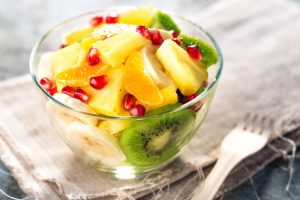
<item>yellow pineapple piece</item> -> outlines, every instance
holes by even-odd
[[[108,82],[106,86],[100,90],[93,90],[91,98],[88,103],[89,106],[97,112],[104,115],[112,116],[116,116],[120,115],[120,113],[124,112],[122,106],[122,100],[125,93],[123,77],[124,71],[123,73],[124,68],[125,67],[121,65],[118,67],[108,69],[107,73],[106,74],[108,77]]]
[[[113,67],[117,67],[118,66],[125,61],[125,60],[132,52],[140,49],[145,45],[151,42],[145,38],[138,33],[133,31],[128,31],[130,32],[123,32],[113,36],[105,40],[101,40],[93,44],[94,47],[97,48],[100,53],[101,57],[105,62]]]
[[[142,25],[149,26],[154,15],[156,11],[156,9],[154,6],[150,5],[143,5],[145,6],[138,7],[125,13],[121,14],[119,19],[119,23],[126,24]]]
[[[171,86],[168,86],[160,90],[161,93],[163,97],[163,102],[160,104],[156,106],[153,106],[149,107],[149,105],[146,109],[148,112],[148,110],[157,109],[157,108],[169,105],[174,104],[178,102],[178,97],[176,91],[176,87],[173,85],[169,85]]]
[[[203,81],[207,80],[208,76],[207,69],[203,67],[198,64],[190,57],[186,51],[179,46],[172,40],[169,39],[164,41],[164,42],[157,51],[156,56],[163,66],[167,74],[172,78],[176,85],[185,96],[188,96],[196,92],[202,85]]]
[[[92,33],[94,29],[93,27],[83,27],[85,28],[80,28],[72,31],[66,34],[64,38],[64,43],[67,45],[73,44],[73,43],[78,41],[82,39]]]
[[[163,101],[161,105],[158,107],[162,107],[167,105],[174,104],[178,102],[178,96],[176,92],[176,87],[172,85],[169,86],[164,88],[160,90],[160,91],[163,96]]]
[[[53,73],[55,77],[65,71],[72,70],[74,70],[74,68],[78,68],[83,65],[88,65],[87,60],[87,55],[91,47],[91,46],[95,41],[95,39],[94,39],[90,37],[90,38],[83,39],[80,43],[78,42],[72,44],[68,46],[53,53],[51,57],[51,62]]]
[[[101,122],[98,127],[105,130],[112,135],[115,135],[121,131],[127,128],[130,122],[129,120],[105,120]]]

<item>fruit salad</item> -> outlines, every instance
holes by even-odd
[[[40,58],[37,75],[40,86],[48,93],[49,99],[46,104],[47,112],[57,128],[72,149],[83,154],[90,160],[100,163],[104,166],[130,166],[154,168],[168,162],[178,154],[182,145],[189,140],[199,125],[198,113],[203,109],[204,100],[202,100],[182,109],[185,104],[193,100],[205,90],[209,84],[209,69],[218,62],[218,54],[214,47],[202,39],[185,33],[168,14],[147,5],[123,12],[103,15],[96,15],[86,21],[86,25],[69,31],[62,36],[61,44],[56,50],[45,53]],[[200,122],[204,118],[202,113]]]

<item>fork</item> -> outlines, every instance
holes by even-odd
[[[214,196],[225,179],[232,169],[241,161],[245,158],[257,152],[263,148],[267,143],[270,136],[272,132],[273,124],[273,120],[260,116],[256,114],[252,114],[248,113],[245,118],[243,122],[239,123],[224,139],[221,144],[219,158],[216,164],[204,182],[198,186],[195,190],[192,200],[211,200]]]

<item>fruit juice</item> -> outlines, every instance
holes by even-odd
[[[92,17],[86,27],[78,28],[64,35],[61,46],[56,50],[43,54],[39,62],[37,75],[40,85],[50,99],[46,104],[47,111],[51,120],[69,146],[86,160],[97,165],[102,170],[115,170],[121,167],[133,167],[136,173],[151,170],[162,166],[174,159],[184,144],[189,141],[204,118],[212,95],[206,97],[208,103],[203,99],[195,101],[202,92],[206,90],[209,83],[209,68],[218,62],[218,53],[210,44],[199,38],[185,34],[169,15],[151,6],[142,6],[119,14],[97,15]],[[186,106],[192,100],[193,104]]]

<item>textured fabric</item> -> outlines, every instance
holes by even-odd
[[[197,171],[195,166],[204,167],[215,161],[219,145],[223,138],[233,126],[237,122],[250,110],[264,114],[279,120],[285,115],[285,126],[279,125],[277,129],[279,134],[290,132],[298,128],[299,123],[296,110],[300,108],[296,103],[300,98],[299,90],[300,86],[299,49],[300,41],[296,39],[300,34],[300,9],[293,2],[281,0],[248,0],[244,1],[230,0],[219,2],[207,10],[200,13],[192,20],[201,25],[215,36],[224,53],[225,69],[211,109],[207,118],[197,134],[178,159],[165,169],[140,179],[129,181],[119,181],[86,165],[75,157],[55,132],[48,120],[39,93],[28,76],[23,77],[4,82],[0,87],[0,94],[4,94],[0,100],[0,148],[1,158],[11,170],[25,192],[39,199],[85,199],[89,198],[106,199],[114,199],[118,196],[122,199],[144,197],[144,199],[183,199],[189,196],[199,181],[199,177],[208,173],[209,168]],[[275,148],[269,147],[257,155],[248,159],[238,167],[219,191],[218,196],[227,191],[232,189],[269,163],[282,153],[273,150],[281,148],[286,151],[290,150],[293,146],[282,139],[274,141]],[[298,144],[299,134],[295,133],[288,136]],[[171,186],[161,190],[164,186],[168,186],[174,182]],[[246,166],[253,166],[244,170]],[[158,190],[162,192],[153,192]]]

